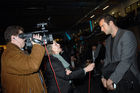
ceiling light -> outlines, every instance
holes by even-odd
[[[89,18],[93,18],[95,15],[94,14]]]
[[[42,7],[27,7],[29,8],[25,8],[31,10],[43,9]]]
[[[109,5],[105,7],[101,10],[106,10],[109,6]]]
[[[115,14],[114,10],[111,14],[113,14],[111,15]]]

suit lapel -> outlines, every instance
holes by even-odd
[[[113,55],[112,58],[113,60],[113,57],[115,54],[117,50],[118,41],[120,37],[119,33],[120,35],[120,29],[118,29],[116,36],[115,36],[113,45],[112,54]]]
[[[110,35],[107,40],[106,45],[106,47],[108,51],[106,51],[108,56],[108,62],[112,61],[111,60],[111,56],[110,52],[111,44],[110,45],[111,39],[111,35]]]

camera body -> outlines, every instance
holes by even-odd
[[[28,33],[24,33],[20,34],[19,35],[20,38],[25,39],[25,48],[32,47],[32,45],[31,40],[36,43],[39,43],[40,45],[51,44],[53,43],[53,35],[52,34],[48,34],[48,30],[45,30],[45,25],[47,25],[47,23],[39,23],[41,24],[37,24],[37,26],[41,26],[41,30],[40,31],[36,31]],[[38,40],[33,38],[33,34],[38,34],[42,36],[42,40]]]

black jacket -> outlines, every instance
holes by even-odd
[[[56,57],[50,56],[52,66],[56,75],[56,77],[61,93],[71,93],[71,85],[69,81],[73,79],[79,78],[85,76],[85,73],[83,69],[81,69],[74,71],[69,75],[66,75],[65,69],[60,61]],[[48,93],[59,93],[58,90],[58,88],[56,84],[55,77],[54,79],[54,74],[50,66],[50,64],[51,63],[47,62],[47,79]]]

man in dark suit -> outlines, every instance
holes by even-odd
[[[140,74],[138,70],[136,62],[136,58],[137,42],[135,37],[133,33],[132,32],[127,30],[121,29],[118,27],[116,25],[115,19],[111,16],[107,14],[104,15],[99,18],[99,26],[101,27],[101,31],[102,31],[107,35],[111,34],[110,35],[107,39],[106,42],[106,56],[104,66],[102,72],[103,74],[101,79],[104,87],[110,92],[108,93],[140,93],[140,88],[139,84],[138,79],[140,79]]]
[[[97,44],[93,44],[89,50],[87,51],[86,56],[86,60],[87,64],[89,62],[94,62],[96,66],[94,70],[94,75],[96,76],[101,74],[99,73],[101,68],[100,67],[101,62],[100,64],[100,62],[101,56],[99,55],[101,51],[102,50],[100,50],[102,46],[99,42],[98,46]]]

